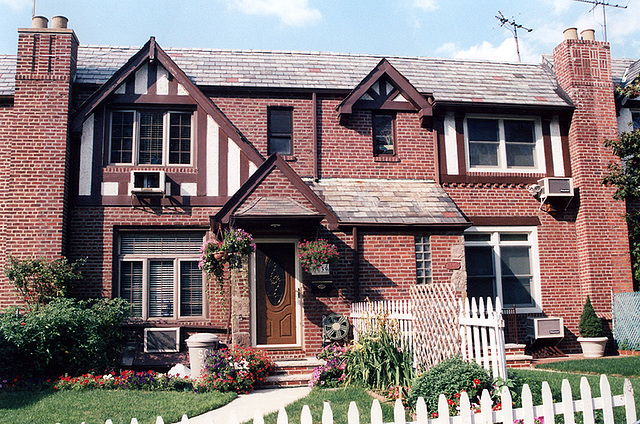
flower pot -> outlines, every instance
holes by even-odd
[[[228,253],[223,251],[218,251],[213,253],[214,259],[218,261],[222,261],[227,259],[228,257]]]
[[[608,337],[593,337],[589,338],[579,337],[577,339],[580,344],[585,358],[598,358],[604,356],[604,352]]]

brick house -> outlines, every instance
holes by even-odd
[[[601,184],[608,162],[616,160],[601,142],[618,134],[612,81],[625,71],[618,61],[613,68],[608,44],[569,35],[542,64],[529,64],[344,54],[161,48],[152,37],[142,48],[82,46],[64,18],[56,17],[50,28],[41,23],[19,31],[18,56],[0,56],[0,248],[5,256],[88,257],[78,297],[122,296],[134,303],[132,328],[179,327],[183,338],[196,331],[224,332],[231,302],[233,343],[267,347],[275,357],[299,358],[315,354],[322,345],[321,318],[329,313],[348,314],[350,302],[366,299],[403,299],[412,285],[449,283],[470,296],[499,296],[506,305],[515,304],[521,321],[528,316],[562,316],[565,327],[564,350],[576,350],[577,322],[586,295],[590,295],[599,314],[609,314],[611,291],[633,290],[623,203],[611,200],[612,189]],[[233,284],[232,299],[206,280],[197,266],[200,245],[228,224],[243,228],[254,235],[259,249]],[[304,274],[295,255],[299,241],[325,237],[337,246],[341,257],[325,276]],[[575,196],[540,199],[531,193],[544,178],[557,178],[574,186]],[[6,280],[0,280],[0,307],[18,303]]]

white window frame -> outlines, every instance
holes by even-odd
[[[545,173],[544,145],[543,140],[541,118],[533,116],[511,116],[473,114],[465,116],[464,121],[465,156],[468,171],[477,172],[490,172],[495,171],[503,173]],[[498,166],[471,166],[468,124],[467,123],[468,119],[482,119],[497,120],[499,129],[498,152]],[[506,146],[504,123],[507,120],[534,121],[535,140],[534,149],[534,167],[507,167]]]
[[[155,109],[141,109],[113,109],[109,114],[109,129],[108,142],[109,148],[108,152],[110,165],[129,165],[145,167],[170,166],[173,167],[186,167],[193,166],[194,162],[195,151],[194,147],[195,123],[195,112],[188,110],[157,110],[163,113],[163,139],[162,164],[142,164],[138,163],[139,158],[140,128],[140,113],[144,111],[152,111]],[[134,112],[133,127],[132,158],[132,162],[113,162],[111,158],[112,126],[112,118],[114,112]],[[183,114],[187,113],[191,114],[190,136],[190,162],[187,164],[179,164],[169,163],[169,148],[170,114],[175,113]]]
[[[181,290],[180,269],[180,263],[184,261],[193,261],[198,262],[200,259],[199,255],[175,254],[155,254],[151,255],[135,254],[120,254],[120,237],[118,237],[118,267],[117,271],[118,291],[118,296],[122,295],[121,275],[120,264],[123,262],[142,262],[143,266],[142,275],[142,317],[133,317],[151,321],[154,320],[178,319],[185,320],[206,318],[208,301],[207,296],[207,280],[204,271],[202,271],[202,315],[182,316],[180,297]],[[166,261],[170,260],[173,261],[173,285],[174,289],[173,298],[173,315],[168,317],[149,317],[149,263],[155,260]]]
[[[528,226],[508,227],[471,227],[465,231],[465,235],[470,234],[490,234],[490,241],[469,241],[465,240],[465,247],[492,247],[494,267],[494,273],[496,280],[496,285],[495,290],[497,295],[503,303],[503,306],[512,306],[504,304],[502,289],[502,276],[500,264],[499,248],[502,246],[523,246],[530,247],[530,257],[532,274],[531,289],[531,296],[535,306],[522,306],[516,305],[518,312],[527,313],[537,313],[542,312],[541,287],[537,227]],[[529,236],[527,241],[500,241],[500,234],[522,234],[526,232]]]

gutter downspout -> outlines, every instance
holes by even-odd
[[[313,130],[312,134],[313,150],[313,178],[316,183],[319,179],[319,171],[318,148],[318,134],[317,105],[317,94],[314,90],[312,93],[312,122]]]
[[[353,276],[354,280],[353,284],[354,294],[354,302],[360,301],[360,279],[359,273],[360,269],[359,264],[359,240],[358,227],[354,226],[352,229],[353,247],[353,256],[352,260],[353,270]]]

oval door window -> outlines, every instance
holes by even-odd
[[[270,258],[268,258],[265,270],[265,289],[268,300],[274,306],[279,305],[283,300],[285,292],[285,283],[286,277],[284,268]]]

